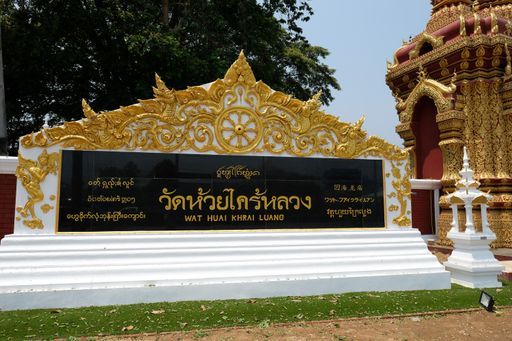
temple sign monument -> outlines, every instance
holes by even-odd
[[[169,89],[157,75],[153,98],[112,111],[97,113],[84,101],[82,120],[44,129],[20,138],[15,230],[0,242],[0,309],[64,307],[167,301],[305,295],[358,291],[441,289],[450,288],[450,275],[427,249],[418,231],[411,228],[409,158],[407,152],[377,137],[368,137],[362,128],[363,119],[354,124],[346,123],[321,111],[318,96],[304,102],[269,87],[255,77],[242,52],[221,80],[180,90]]]

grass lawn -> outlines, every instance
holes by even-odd
[[[264,327],[272,323],[305,321],[394,314],[402,314],[478,307],[480,290],[453,286],[452,290],[393,292],[354,293],[303,297],[285,297],[264,299],[178,302],[66,309],[32,310],[0,312],[0,340],[37,339],[69,338],[81,336],[91,336],[215,328],[220,327],[257,325]],[[504,282],[503,288],[485,290],[494,297],[498,306],[512,306],[512,282]]]

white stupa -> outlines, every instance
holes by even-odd
[[[447,196],[452,208],[453,218],[448,236],[454,243],[454,249],[451,255],[444,264],[447,270],[451,271],[451,279],[453,283],[473,288],[501,287],[501,283],[496,279],[504,268],[495,258],[489,247],[490,243],[497,238],[491,230],[487,218],[487,204],[492,196],[479,190],[480,183],[473,178],[474,171],[470,168],[466,147],[464,147],[463,169],[459,173],[462,177],[456,184],[457,190]],[[480,205],[481,211],[482,230],[477,232],[474,225],[473,216],[473,209],[474,205]],[[458,221],[458,205],[464,205],[466,216],[465,230],[461,231]]]

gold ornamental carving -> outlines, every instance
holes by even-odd
[[[448,122],[450,123],[456,120],[461,122],[452,128],[456,129],[461,129],[463,128],[463,124],[465,120],[465,116],[463,112],[459,110],[451,110],[440,113],[439,112],[436,116],[436,121],[439,125],[439,123]],[[442,131],[446,130],[444,129],[440,128],[441,132]],[[449,129],[448,126],[446,129]]]
[[[498,46],[495,46],[492,52],[493,57],[492,60],[492,66],[495,68],[499,67],[501,64],[501,57],[503,53],[503,47],[500,45],[496,45]]]
[[[407,201],[409,200],[411,193],[411,186],[410,179],[412,175],[412,171],[410,167],[407,167],[408,171],[406,174],[401,174],[399,166],[403,166],[403,163],[408,161],[401,161],[395,162],[391,162],[391,173],[393,176],[392,184],[394,191],[388,194],[388,198],[396,198],[401,206],[399,207],[396,205],[390,205],[388,209],[390,212],[399,211],[399,215],[393,219],[393,223],[399,226],[411,226],[411,221],[409,217],[411,212],[407,211]]]
[[[418,57],[420,54],[421,49],[425,43],[429,44],[435,49],[443,45],[444,43],[444,38],[443,36],[437,37],[433,35],[423,32],[417,39],[415,47],[409,53],[409,59],[413,59]]]
[[[447,59],[446,58],[442,58],[439,62],[439,65],[441,69],[441,76],[445,77],[449,75],[450,75],[450,73],[448,69],[449,64]]]
[[[479,46],[476,51],[476,55],[477,57],[475,64],[475,65],[477,68],[481,68],[484,66],[485,60],[484,61],[485,54],[486,52],[484,47],[483,46]]]
[[[463,53],[465,49],[468,49],[466,53],[469,53],[469,49],[476,51],[478,47],[485,46],[486,48],[498,45],[505,46],[505,44],[510,44],[511,37],[503,34],[499,34],[495,35],[485,35],[461,37],[441,46],[425,55],[419,57],[406,63],[401,63],[388,70],[386,77],[388,84],[395,79],[399,79],[405,74],[412,72],[417,69],[420,64],[427,65],[433,62],[439,61],[443,57],[458,53]],[[478,59],[485,63],[485,55],[479,57],[475,55],[475,59],[470,59],[470,54],[465,58],[461,58],[462,68],[464,70],[470,67],[468,61],[476,61]],[[480,70],[480,74],[484,76],[497,74],[498,75],[503,73],[503,71],[497,70]]]
[[[467,17],[471,14],[471,9],[469,5],[474,1],[472,0],[465,0],[463,1],[457,1],[461,4],[454,4],[450,2],[443,2],[438,4],[433,7],[433,12],[432,16],[427,25],[426,32],[434,32],[443,27],[455,21],[458,16],[459,18],[459,22],[463,19]]]
[[[455,138],[451,139],[443,140],[439,143],[442,153],[443,157],[443,176],[442,178],[443,182],[449,182],[450,184],[454,183],[460,178],[459,171],[461,168],[463,163],[462,154],[464,143],[461,139]]]
[[[438,112],[440,113],[452,109],[452,97],[456,90],[456,86],[452,83],[448,87],[432,79],[424,78],[418,83],[402,106],[403,109],[400,113],[400,122],[405,123],[410,122],[412,119],[414,108],[417,103],[422,97],[426,96],[433,100]]]
[[[304,102],[278,91],[273,90],[261,81],[256,81],[251,69],[242,52],[238,59],[230,68],[223,79],[218,79],[207,88],[198,86],[179,91],[167,88],[163,81],[157,76],[154,91],[155,99],[141,100],[137,104],[102,113],[95,113],[84,100],[83,107],[85,118],[80,121],[65,123],[61,126],[50,128],[22,137],[20,142],[24,148],[48,147],[58,144],[64,147],[86,150],[104,149],[151,150],[166,152],[193,150],[199,152],[210,152],[236,154],[251,152],[268,152],[274,154],[288,153],[297,156],[308,156],[317,153],[327,156],[347,158],[374,156],[397,160],[406,158],[405,152],[380,138],[367,135],[362,128],[364,118],[353,124],[346,123],[320,110],[319,94]]]
[[[252,150],[258,143],[261,139],[262,130],[261,122],[253,112],[241,107],[225,111],[217,118],[215,131],[217,140],[226,149],[232,149],[234,148],[243,152]]]
[[[24,225],[32,229],[39,229],[43,228],[42,220],[36,216],[34,208],[35,204],[42,201],[44,198],[44,194],[41,188],[41,182],[43,182],[48,174],[56,174],[58,170],[59,153],[48,153],[45,149],[39,156],[37,161],[26,159],[20,154],[18,156],[18,160],[19,164],[16,170],[16,175],[28,194],[28,199],[26,203],[23,207],[17,207],[16,209],[23,220]],[[49,210],[49,204],[41,205],[42,212],[47,213]]]
[[[512,155],[509,147],[512,140],[510,133],[512,127],[510,121],[502,115],[503,107],[501,95],[501,89],[502,83],[500,79],[490,80],[485,80],[481,79],[473,82],[462,82],[461,91],[465,104],[464,111],[466,118],[466,122],[464,130],[465,144],[474,157],[472,161],[472,166],[477,177],[482,178],[509,178],[512,173]]]
[[[467,47],[463,49],[461,53],[461,58],[460,69],[463,70],[467,70],[469,67],[469,59],[471,55],[469,50]]]
[[[459,17],[459,35],[464,37],[467,36],[467,32],[466,27],[465,17],[461,14]]]

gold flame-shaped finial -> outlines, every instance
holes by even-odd
[[[243,50],[242,50],[239,55],[238,59],[233,63],[224,76],[224,80],[228,85],[232,85],[237,82],[250,86],[257,82],[252,70],[246,59],[246,57]]]
[[[95,116],[96,116],[96,114],[92,108],[90,106],[85,99],[82,99],[82,109],[85,117],[87,118],[91,118]]]
[[[421,81],[422,81],[428,78],[428,75],[425,69],[421,63],[418,68],[418,80]]]

